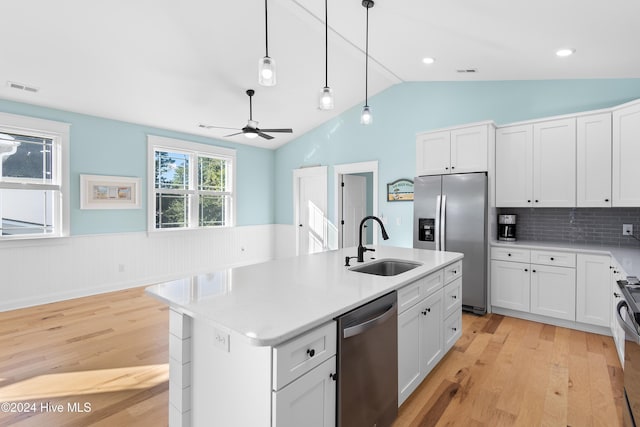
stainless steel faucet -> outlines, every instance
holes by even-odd
[[[381,228],[381,233],[384,240],[386,240],[389,238],[382,221],[378,217],[374,216],[367,216],[362,219],[360,224],[359,231],[359,240],[358,251],[357,262],[364,262],[364,253],[367,251],[374,251],[376,250],[364,247],[362,243],[362,233],[364,224],[367,220],[372,219],[378,222]]]

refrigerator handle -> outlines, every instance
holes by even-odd
[[[442,195],[442,200],[440,212],[441,218],[440,222],[441,226],[440,234],[441,240],[441,250],[445,251],[446,249],[446,195]]]
[[[441,197],[442,196],[438,195],[436,201],[435,227],[435,246],[436,244],[435,250],[440,250],[440,217],[441,201]]]

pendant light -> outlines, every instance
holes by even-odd
[[[268,13],[267,0],[265,0],[265,40],[266,52],[264,57],[259,60],[259,76],[258,81],[260,85],[265,86],[274,86],[276,83],[276,64],[273,58],[269,57],[268,48]]]
[[[333,93],[332,89],[328,87],[328,13],[327,0],[325,0],[325,83],[324,87],[320,90],[319,105],[320,110],[329,110],[334,108],[334,102]]]
[[[372,123],[373,118],[371,112],[371,110],[368,104],[368,61],[369,57],[368,50],[368,39],[369,33],[368,29],[369,25],[369,9],[374,6],[374,0],[362,0],[362,6],[366,8],[366,48],[365,55],[366,53],[365,70],[365,104],[363,108],[360,120],[360,123],[364,125],[368,125]]]

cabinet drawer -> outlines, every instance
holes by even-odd
[[[455,312],[449,316],[445,318],[444,325],[444,351],[445,353],[452,348],[456,341],[461,337],[462,333],[462,313],[460,309],[459,311]]]
[[[462,282],[463,278],[461,277],[446,285],[444,289],[444,317],[447,317],[457,310],[461,311],[462,301],[461,295],[462,287]]]
[[[462,275],[462,261],[458,261],[444,268],[444,283],[446,284],[456,279]]]
[[[553,251],[531,250],[531,264],[537,264],[548,265],[566,267],[571,267],[575,268],[576,264],[576,254],[568,252]]]
[[[511,248],[501,247],[491,247],[491,259],[498,260],[520,262],[530,263],[530,250],[528,249]]]
[[[411,283],[398,290],[398,312],[399,314],[403,312],[425,298],[438,289],[442,288],[443,284],[443,270],[438,271]]]
[[[317,366],[332,356],[336,354],[337,336],[337,326],[335,322],[329,322],[329,323],[273,348],[273,389],[278,390],[308,371]]]

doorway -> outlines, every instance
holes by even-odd
[[[336,212],[335,216],[338,226],[338,248],[357,246],[358,242],[360,221],[367,215],[377,215],[378,209],[378,161],[365,162],[339,165],[334,166],[334,180],[335,186],[334,195]],[[373,228],[369,222],[363,236],[363,243],[377,244],[378,226],[374,221]]]
[[[327,250],[327,221],[326,217],[327,207],[327,166],[322,166],[297,169],[293,170],[294,223],[296,227],[296,255],[310,254]]]

